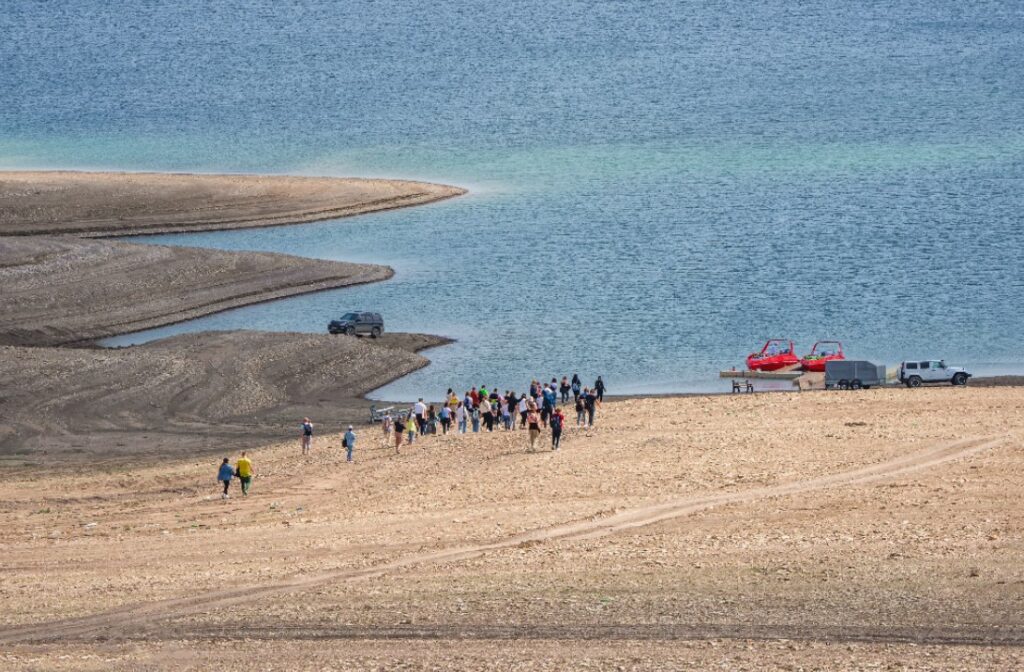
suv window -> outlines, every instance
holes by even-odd
[[[919,365],[915,362],[907,362],[906,364],[906,368],[909,369],[917,369]]]
[[[343,321],[355,320],[358,319],[358,315],[355,313],[347,313],[340,318]]]

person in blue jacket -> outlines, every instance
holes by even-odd
[[[356,435],[353,430],[353,425],[348,425],[348,431],[344,434],[343,443],[346,449],[347,455],[347,462],[353,462],[353,452],[356,439]]]
[[[234,476],[234,470],[229,462],[229,458],[225,457],[218,471],[218,481],[223,482],[223,490],[222,499],[227,499],[230,497],[228,492],[231,481]]]

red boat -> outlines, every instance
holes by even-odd
[[[828,361],[844,360],[845,356],[843,352],[842,345],[839,341],[826,341],[828,340],[815,343],[810,353],[801,359],[800,364],[805,371],[818,372],[824,372]]]
[[[781,339],[769,339],[762,348],[760,352],[751,353],[746,360],[748,370],[773,371],[788,367],[799,365],[801,361],[795,353],[793,341]]]

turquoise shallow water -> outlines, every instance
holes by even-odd
[[[188,329],[245,328],[321,331],[329,318],[350,309],[381,310],[390,329],[442,333],[460,342],[429,353],[435,364],[377,393],[399,399],[470,385],[520,386],[532,376],[580,372],[586,380],[601,372],[615,393],[725,389],[715,376],[771,336],[791,336],[806,351],[817,338],[841,338],[849,355],[886,361],[938,355],[985,372],[1024,371],[1022,233],[1024,161],[1024,17],[1020,3],[907,2],[895,7],[836,2],[796,8],[787,3],[459,2],[425,8],[386,2],[242,2],[183,8],[131,2],[115,10],[100,2],[54,4],[14,0],[0,18],[0,166],[263,172],[408,177],[468,186],[470,196],[432,206],[296,227],[148,238],[151,242],[260,250],[391,264],[398,274],[389,282],[255,306],[117,341],[123,343]]]

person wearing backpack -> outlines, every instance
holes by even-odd
[[[302,439],[301,444],[303,455],[307,455],[310,451],[313,434],[313,425],[308,417],[305,417],[301,426],[301,435]]]
[[[561,408],[556,408],[552,414],[549,422],[552,434],[552,450],[555,451],[559,450],[561,437],[565,418]]]
[[[571,383],[571,390],[574,396],[574,400],[578,401],[581,394],[581,381],[578,376],[578,374],[574,374]]]
[[[586,407],[583,399],[580,394],[576,394],[575,407],[577,415],[577,426],[586,426]]]

